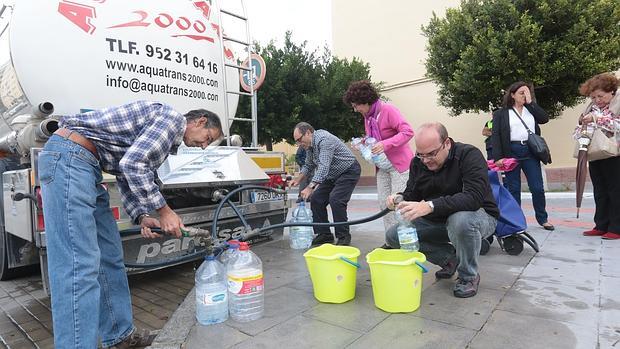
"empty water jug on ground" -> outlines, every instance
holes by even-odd
[[[228,262],[227,269],[229,304],[229,310],[230,316],[234,321],[241,322],[247,322],[256,320],[262,317],[264,310],[264,291],[262,262],[249,248],[248,243],[244,242],[240,242],[239,249],[236,256]]]
[[[196,272],[195,281],[196,307],[196,318],[199,323],[203,325],[208,325],[222,322],[228,319],[228,300],[226,276],[226,272],[224,266],[212,255],[208,255]]]
[[[400,210],[395,210],[395,217],[398,222],[397,230],[400,248],[406,251],[414,252],[419,250],[419,241],[416,228],[413,223],[403,217],[399,211]]]
[[[239,241],[237,240],[230,240],[226,242],[226,244],[228,248],[220,254],[218,258],[221,263],[226,267],[227,263],[235,256],[238,251],[239,245]]]
[[[290,247],[293,249],[306,249],[311,246],[314,232],[312,226],[290,226],[289,231]],[[302,200],[294,210],[292,214],[291,222],[306,223],[311,223],[313,222],[311,209],[306,205]]]
[[[393,168],[391,163],[384,152],[383,152],[376,154],[372,154],[372,161],[375,165],[376,166],[381,169],[389,169]],[[366,146],[367,144],[368,149],[372,150],[373,146],[377,143],[376,139],[372,137],[368,137],[365,142]]]

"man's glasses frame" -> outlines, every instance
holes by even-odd
[[[442,143],[442,145],[436,149],[430,152],[426,153],[417,153],[416,151],[416,157],[421,160],[427,159],[431,159],[436,157],[441,150],[445,148],[446,142],[446,140],[445,139]]]
[[[302,139],[305,134],[305,132],[303,135],[302,133],[298,139],[294,139],[296,144],[300,144]]]

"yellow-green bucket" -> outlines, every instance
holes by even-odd
[[[355,298],[356,278],[356,273],[359,266],[357,259],[360,254],[360,250],[354,247],[346,246],[337,246],[330,244],[324,244],[320,246],[309,250],[304,255],[313,285],[314,293],[315,298],[321,302],[330,303],[343,303]]]
[[[417,309],[420,305],[422,286],[422,274],[427,271],[423,264],[426,260],[425,254],[418,252],[411,252],[400,249],[393,249],[389,250],[377,248],[365,256],[370,268],[371,280],[374,300],[376,307],[390,313],[411,312]]]

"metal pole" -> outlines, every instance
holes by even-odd
[[[254,91],[252,96],[251,104],[252,102],[252,122],[251,120],[252,126],[252,145],[253,147],[257,147],[258,143],[258,135],[257,114],[257,91]]]

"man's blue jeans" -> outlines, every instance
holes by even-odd
[[[481,208],[476,211],[461,211],[450,215],[445,223],[430,221],[424,218],[419,218],[413,221],[416,228],[420,244],[420,252],[424,253],[429,262],[443,267],[451,260],[459,260],[457,269],[460,279],[467,281],[474,279],[478,273],[478,258],[481,246],[481,239],[491,236],[494,232],[498,221]],[[400,248],[397,231],[397,224],[386,231],[386,241],[389,246],[395,248]]]
[[[39,157],[39,178],[42,190],[51,295],[55,348],[97,348],[99,337],[104,347],[114,346],[133,332],[131,299],[123,259],[122,245],[117,226],[109,206],[109,196],[102,184],[102,174],[98,161],[93,154],[81,146],[54,134],[45,146]]]
[[[512,171],[506,172],[505,185],[517,202],[521,205],[521,169],[525,174],[529,189],[532,195],[532,201],[537,222],[541,225],[548,222],[548,214],[546,210],[546,200],[543,181],[541,165],[540,161],[531,154],[527,145],[516,144],[512,143],[511,148],[512,153],[518,160],[518,165]]]

